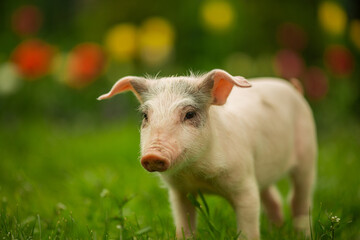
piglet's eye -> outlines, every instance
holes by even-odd
[[[148,117],[147,113],[142,113],[142,116],[145,121],[149,120],[148,119]]]
[[[195,117],[196,115],[197,114],[193,111],[189,111],[191,112],[187,112],[185,116],[185,120],[191,119]]]

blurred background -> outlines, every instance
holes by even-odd
[[[275,1],[225,0],[183,1],[105,0],[45,0],[23,1],[1,0],[0,5],[0,194],[5,202],[20,202],[25,216],[38,212],[49,215],[53,208],[57,209],[55,215],[66,209],[76,212],[82,204],[90,206],[77,215],[87,220],[97,218],[88,213],[94,210],[100,193],[116,192],[117,196],[151,190],[163,197],[163,202],[167,202],[165,190],[157,190],[157,182],[144,171],[136,160],[138,151],[138,129],[140,118],[136,113],[137,99],[131,94],[122,94],[108,101],[98,102],[96,98],[109,90],[115,81],[127,75],[187,75],[189,71],[204,72],[220,67],[233,75],[239,75],[249,78],[254,77],[273,76],[287,79],[298,78],[303,84],[306,97],[313,109],[318,128],[320,151],[318,203],[338,195],[329,205],[336,212],[340,203],[347,205],[346,215],[358,224],[360,191],[355,179],[359,166],[360,126],[360,0],[289,0]],[[353,187],[342,190],[343,198],[339,198],[339,191],[344,181]],[[151,197],[145,194],[137,203],[151,202]],[[147,184],[133,182],[134,175],[146,180]],[[162,207],[155,201],[152,206],[157,209]],[[358,233],[350,239],[360,239]]]
[[[40,116],[57,121],[69,121],[82,116],[81,121],[91,121],[99,117],[103,120],[125,115],[134,114],[133,105],[123,101],[132,101],[130,94],[121,101],[98,102],[93,99],[110,88],[116,80],[126,75],[158,74],[164,76],[171,74],[186,75],[189,70],[203,72],[216,68],[221,68],[233,74],[247,77],[274,76],[286,78],[299,78],[303,83],[307,97],[315,109],[318,121],[340,121],[343,117],[360,117],[360,79],[359,66],[360,44],[360,5],[358,1],[277,1],[198,1],[184,0],[170,3],[164,0],[150,2],[138,0],[128,1],[102,0],[75,0],[54,1],[38,0],[33,2],[23,1],[0,1],[0,100],[1,119],[6,122],[18,121],[23,118]]]

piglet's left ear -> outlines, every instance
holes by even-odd
[[[145,78],[130,76],[128,76],[121,79],[116,82],[108,93],[104,94],[97,98],[99,100],[107,99],[113,97],[113,96],[126,91],[132,91],[136,96],[140,102],[142,102],[141,97],[140,95],[147,90],[148,84],[146,79]]]
[[[222,70],[216,69],[209,72],[202,81],[200,85],[200,88],[211,93],[213,99],[212,104],[217,105],[221,105],[225,104],[230,93],[234,85],[240,87],[251,87],[251,84],[244,78],[240,76],[233,76]]]

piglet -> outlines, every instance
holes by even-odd
[[[312,195],[316,169],[317,147],[315,126],[311,110],[304,98],[290,82],[275,78],[259,78],[248,80],[239,76],[233,76],[222,70],[213,70],[206,74],[177,77],[167,77],[156,79],[129,76],[116,81],[110,92],[97,98],[103,100],[125,91],[131,90],[141,103],[140,109],[143,117],[141,128],[141,164],[148,172],[158,172],[168,187],[178,237],[192,236],[196,226],[196,210],[187,198],[188,193],[195,195],[199,192],[221,195],[233,206],[237,219],[237,227],[242,239],[260,239],[259,226],[259,217],[261,201],[268,216],[277,226],[283,223],[282,200],[274,183],[286,175],[290,175],[293,186],[291,204],[294,227],[309,233],[309,210],[312,200]]]

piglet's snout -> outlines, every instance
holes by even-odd
[[[142,166],[148,171],[151,172],[157,171],[162,172],[168,169],[170,164],[170,161],[165,157],[158,153],[150,153],[145,155],[141,158],[141,162]]]

